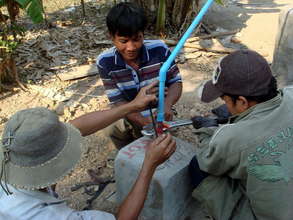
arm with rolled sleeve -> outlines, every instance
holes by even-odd
[[[197,134],[199,139],[199,145],[197,148],[197,157],[199,165],[201,170],[213,175],[218,176],[222,175],[229,171],[229,170],[233,169],[233,164],[235,161],[235,154],[229,156],[230,152],[228,146],[230,144],[223,141],[222,143],[219,139],[215,141],[214,135],[221,135],[216,133],[218,128],[214,127],[210,128],[201,128],[196,130],[195,134]]]

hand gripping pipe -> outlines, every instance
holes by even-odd
[[[158,113],[157,118],[158,126],[158,130],[160,134],[160,126],[162,126],[162,122],[164,121],[164,93],[166,77],[166,74],[171,65],[171,64],[175,59],[175,58],[180,51],[184,45],[186,41],[193,31],[197,26],[202,19],[205,14],[214,1],[215,0],[207,0],[207,1],[198,14],[187,30],[179,41],[178,43],[166,61],[162,66],[159,72],[159,96]]]

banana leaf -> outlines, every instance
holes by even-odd
[[[216,3],[222,5],[224,5],[222,1],[223,0],[215,0]]]
[[[5,4],[5,0],[0,0],[0,7],[4,6]]]
[[[43,21],[44,20],[43,13],[42,1],[40,0],[16,0],[16,1],[20,6],[22,9],[26,10],[27,13],[31,19],[34,23],[39,23]]]

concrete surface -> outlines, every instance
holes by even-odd
[[[195,154],[195,150],[193,146],[175,137],[177,145],[176,152],[165,163],[158,167],[155,173],[149,189],[148,196],[141,214],[141,219],[150,220],[172,220],[185,219],[188,217],[196,216],[195,219],[204,219],[204,215],[199,205],[192,199],[191,195],[192,189],[188,172],[188,165],[190,161]],[[116,158],[115,163],[115,175],[117,191],[116,196],[119,203],[127,196],[137,177],[142,165],[145,153],[145,149],[151,139],[145,137],[142,137],[122,149]]]
[[[257,51],[266,57],[270,63],[272,61],[276,38],[278,31],[278,21],[281,10],[293,4],[293,0],[223,0],[225,6],[214,4],[205,17],[205,21],[216,28],[222,28],[226,30],[239,30],[237,37],[241,40],[241,44],[246,47]],[[205,0],[201,0],[201,5],[207,1]]]

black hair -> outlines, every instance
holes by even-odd
[[[127,2],[123,2],[116,5],[110,10],[106,18],[106,22],[107,24],[108,30],[113,37],[116,34],[120,36],[131,37],[137,34],[141,31],[144,32],[145,29],[147,24],[147,19],[143,10],[143,9],[132,3]]]
[[[258,103],[261,103],[269,100],[277,96],[278,94],[277,81],[275,77],[272,77],[272,78],[269,85],[269,90],[267,94],[259,96],[242,96],[244,97],[249,101],[254,101]],[[236,102],[238,98],[240,95],[223,94],[231,97],[233,103],[236,104]]]

